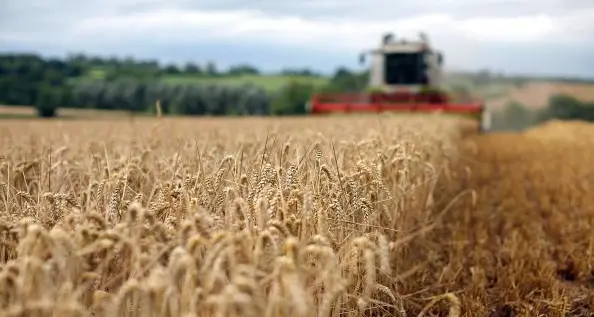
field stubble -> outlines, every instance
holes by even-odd
[[[450,263],[454,268],[466,267],[471,274],[458,276],[456,284],[467,286],[467,297],[473,287],[475,296],[463,298],[466,308],[476,316],[594,316],[594,234],[594,196],[590,193],[594,185],[594,168],[590,163],[594,158],[594,126],[586,123],[554,121],[521,133],[506,133],[482,136],[473,136],[465,140],[469,167],[472,172],[472,186],[479,198],[476,208],[461,208],[448,222],[450,236],[443,239],[447,241],[460,241],[450,247],[450,258],[459,263]]]
[[[587,316],[591,310],[592,198],[587,197],[590,169],[583,162],[594,154],[585,144],[559,140],[563,127],[550,134],[558,138],[543,138],[551,127],[523,135],[468,136],[460,121],[441,118],[340,118],[294,119],[174,119],[101,122],[9,121],[0,125],[0,206],[3,210],[0,221],[0,316],[189,316],[452,316]]]

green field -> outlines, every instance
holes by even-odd
[[[292,75],[278,75],[274,74],[268,75],[250,75],[228,76],[224,75],[215,77],[211,77],[196,75],[181,74],[179,75],[164,75],[162,79],[165,83],[178,84],[194,83],[203,84],[214,84],[235,85],[252,84],[263,87],[267,91],[277,91],[289,83],[295,81],[305,83],[311,83],[317,86],[322,86],[328,83],[329,79],[326,77],[302,76]],[[101,79],[105,77],[105,70],[100,68],[95,68],[89,72],[83,79]]]
[[[484,76],[479,73],[444,73],[444,89],[458,93],[462,90],[467,92],[476,97],[489,102],[494,100],[498,100],[532,82],[563,82],[567,81],[567,84],[586,83],[592,83],[592,81],[566,80],[551,78],[535,78],[509,77],[501,75],[488,75]],[[329,83],[330,77],[301,76],[295,75],[269,74],[255,75],[232,75],[210,76],[188,74],[170,75],[163,75],[161,80],[166,83],[175,84],[189,84],[193,83],[200,84],[218,84],[236,86],[247,84],[251,84],[262,87],[269,92],[277,91],[281,89],[289,83],[295,81],[305,83],[311,83],[318,87]],[[100,79],[105,77],[106,69],[96,67],[87,73],[85,77],[75,79],[78,80]]]
[[[173,83],[177,84],[182,83],[210,83],[232,85],[252,84],[260,86],[269,91],[276,91],[280,89],[290,82],[293,81],[312,83],[317,86],[321,86],[327,83],[329,79],[322,77],[300,76],[278,75],[251,75],[211,77],[203,77],[188,75],[167,75],[163,80],[168,83]]]
[[[277,91],[290,82],[295,81],[312,83],[317,86],[321,86],[328,83],[329,78],[325,77],[301,76],[277,75],[254,75],[232,76],[210,77],[204,77],[189,75],[166,75],[163,80],[168,83],[211,83],[233,85],[239,85],[249,83],[263,87],[266,91]],[[518,86],[513,80],[507,79],[492,80],[486,83],[478,84],[470,77],[465,75],[451,74],[447,74],[444,78],[444,88],[453,90],[457,87],[463,87],[479,97],[487,100],[502,97],[510,90]]]

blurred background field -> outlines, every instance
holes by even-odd
[[[13,54],[0,56],[0,67],[5,70],[0,75],[3,83],[0,87],[0,117],[20,117],[44,114],[48,116],[63,115],[70,118],[101,113],[101,117],[128,114],[141,115],[154,113],[154,105],[157,98],[161,99],[164,115],[302,115],[308,112],[306,105],[313,93],[320,92],[350,92],[365,91],[368,79],[368,72],[341,67],[332,74],[322,74],[310,69],[283,70],[275,73],[261,71],[255,66],[242,64],[220,71],[212,63],[205,66],[192,63],[180,66],[160,64],[156,62],[130,59],[105,59],[83,55],[74,55],[66,59],[47,59],[35,55]],[[494,130],[515,130],[527,128],[550,118],[591,120],[591,104],[594,99],[594,81],[581,78],[513,76],[486,70],[474,72],[445,72],[444,88],[457,96],[479,98],[494,112]],[[80,113],[73,109],[87,109]],[[28,111],[19,107],[32,107]]]

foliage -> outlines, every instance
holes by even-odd
[[[198,76],[185,74],[181,74],[177,75],[170,75],[162,77],[161,81],[166,83],[175,84],[198,84],[196,85],[212,84],[230,86],[239,86],[247,84],[252,84],[262,87],[268,93],[272,95],[283,89],[284,87],[292,82],[297,81],[304,83],[310,83],[317,86],[322,86],[328,83],[328,78],[320,77],[312,77],[293,75],[261,74],[262,75],[220,75],[215,77],[203,75]]]
[[[270,113],[270,100],[275,99],[275,114],[293,114],[305,112],[303,106],[310,96],[312,86],[324,83],[323,78],[311,77],[289,77],[293,76],[318,76],[309,70],[285,71],[287,75],[279,85],[279,78],[271,77],[269,81],[277,86],[257,86],[248,82],[268,78],[261,75],[258,69],[249,65],[234,65],[225,73],[218,70],[215,63],[209,62],[202,67],[189,62],[184,67],[171,64],[161,66],[158,62],[137,60],[130,58],[121,59],[113,58],[106,59],[86,56],[82,54],[73,55],[64,60],[44,59],[36,55],[16,54],[0,55],[0,104],[13,105],[30,105],[36,108],[40,116],[54,116],[58,107],[73,108],[88,108],[132,111],[137,112],[153,111],[153,105],[157,98],[161,99],[165,113],[184,115],[265,115]],[[341,83],[333,83],[333,86],[341,86]],[[309,82],[315,78],[315,82]]]
[[[304,113],[306,103],[314,92],[354,92],[367,90],[369,73],[354,71],[341,66],[331,76],[325,77],[309,69],[286,69],[277,74],[264,74],[256,68],[247,64],[234,65],[223,71],[212,60],[202,64],[189,62],[183,65],[170,64],[160,65],[157,61],[110,57],[105,58],[76,54],[63,59],[45,58],[30,54],[2,54],[0,58],[0,104],[33,106],[41,113],[50,117],[58,107],[77,108],[114,109],[138,112],[153,111],[154,97],[162,95],[168,114],[215,115],[234,115],[267,114],[284,115]],[[476,74],[448,75],[447,86],[460,101],[470,98],[469,90],[487,99],[501,96],[516,82],[520,84],[527,79],[519,77],[511,79],[495,72],[485,70]],[[569,98],[561,97],[553,101],[548,110],[541,113],[539,118],[581,118],[585,120],[594,120],[590,107]],[[236,100],[240,100],[237,106],[230,105]]]
[[[271,105],[271,115],[287,115],[304,114],[306,111],[306,105],[315,91],[315,86],[310,83],[304,83],[297,81],[292,81],[276,94]]]
[[[48,85],[43,85],[40,90],[36,102],[35,107],[40,117],[45,117],[47,118],[55,116],[57,111],[58,105],[62,104],[65,99],[65,94],[64,90],[57,88],[52,87]]]
[[[571,96],[562,94],[551,96],[548,106],[542,116],[543,120],[553,119],[570,120],[575,120],[594,121],[594,102],[587,102],[581,101]]]
[[[35,55],[25,54],[5,54],[0,57],[0,104],[29,105],[35,105],[40,97],[46,99],[43,103],[47,104],[47,89],[59,89],[65,85],[67,77],[78,76],[84,72],[83,68],[74,63],[68,63],[55,59],[44,60]]]
[[[191,62],[189,62],[185,65],[184,72],[187,74],[194,74],[192,75],[200,74],[202,73],[202,69],[197,65]]]
[[[149,82],[143,83],[128,79],[123,79],[111,82],[103,81],[90,81],[81,83],[74,88],[72,97],[76,105],[92,105],[92,108],[103,109],[124,109],[132,111],[153,111],[155,100],[161,100],[164,114],[189,115],[217,115],[236,114],[251,115],[256,114],[263,115],[268,113],[269,99],[263,88],[251,85],[236,86],[180,84],[168,84],[160,82]]]
[[[238,65],[230,67],[227,73],[228,76],[249,75],[258,75],[260,74],[259,70],[254,67],[250,65]]]
[[[359,73],[353,72],[345,68],[341,67],[334,74],[330,79],[329,83],[319,89],[320,91],[327,92],[356,92],[363,91],[367,90],[369,73],[365,72]]]
[[[130,57],[121,58],[111,57],[105,58],[75,53],[63,59],[45,58],[32,54],[9,53],[0,55],[0,104],[36,107],[40,115],[52,116],[58,108],[81,108],[116,109],[137,112],[153,111],[154,96],[165,94],[164,101],[171,110],[167,113],[186,114],[206,114],[229,115],[270,114],[270,103],[274,100],[274,114],[297,114],[305,112],[304,105],[314,92],[355,92],[366,90],[369,75],[367,71],[359,72],[340,67],[329,78],[309,69],[286,69],[277,74],[262,74],[260,70],[248,64],[234,65],[223,71],[212,61],[201,64],[190,62],[183,65],[171,64],[162,65],[153,60],[141,60]],[[486,70],[475,74],[454,75],[448,77],[447,81],[453,90],[464,86],[486,98],[493,98],[501,95],[511,86],[509,79],[501,74]],[[545,117],[574,118],[578,117],[592,120],[594,116],[585,108],[566,98],[562,98],[554,104],[567,104],[567,106],[553,106]],[[232,100],[240,100],[241,105],[231,106]],[[518,77],[516,81],[520,83],[526,79]],[[180,97],[171,95],[180,92]]]
[[[289,76],[308,77],[318,77],[322,76],[318,73],[309,69],[285,69],[280,72],[281,75]]]

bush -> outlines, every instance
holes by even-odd
[[[550,119],[567,120],[575,120],[594,121],[594,102],[583,102],[572,96],[562,94],[558,94],[551,97],[547,107],[540,115],[540,121],[545,121]]]
[[[88,106],[101,109],[125,109],[133,111],[141,111],[154,112],[154,104],[157,99],[161,100],[163,112],[165,114],[190,115],[263,115],[269,113],[269,97],[263,88],[254,85],[232,86],[212,84],[196,84],[192,83],[172,84],[161,82],[141,82],[128,79],[119,79],[114,81],[89,81],[76,84],[73,94],[73,101],[80,106]]]
[[[272,115],[289,115],[302,114],[306,113],[306,105],[312,95],[317,90],[313,84],[296,81],[293,81],[288,84],[276,94],[272,101],[270,110]]]
[[[38,96],[35,103],[35,107],[39,116],[47,118],[51,117],[55,117],[58,108],[62,101],[62,89],[56,87],[46,86],[41,88]]]

